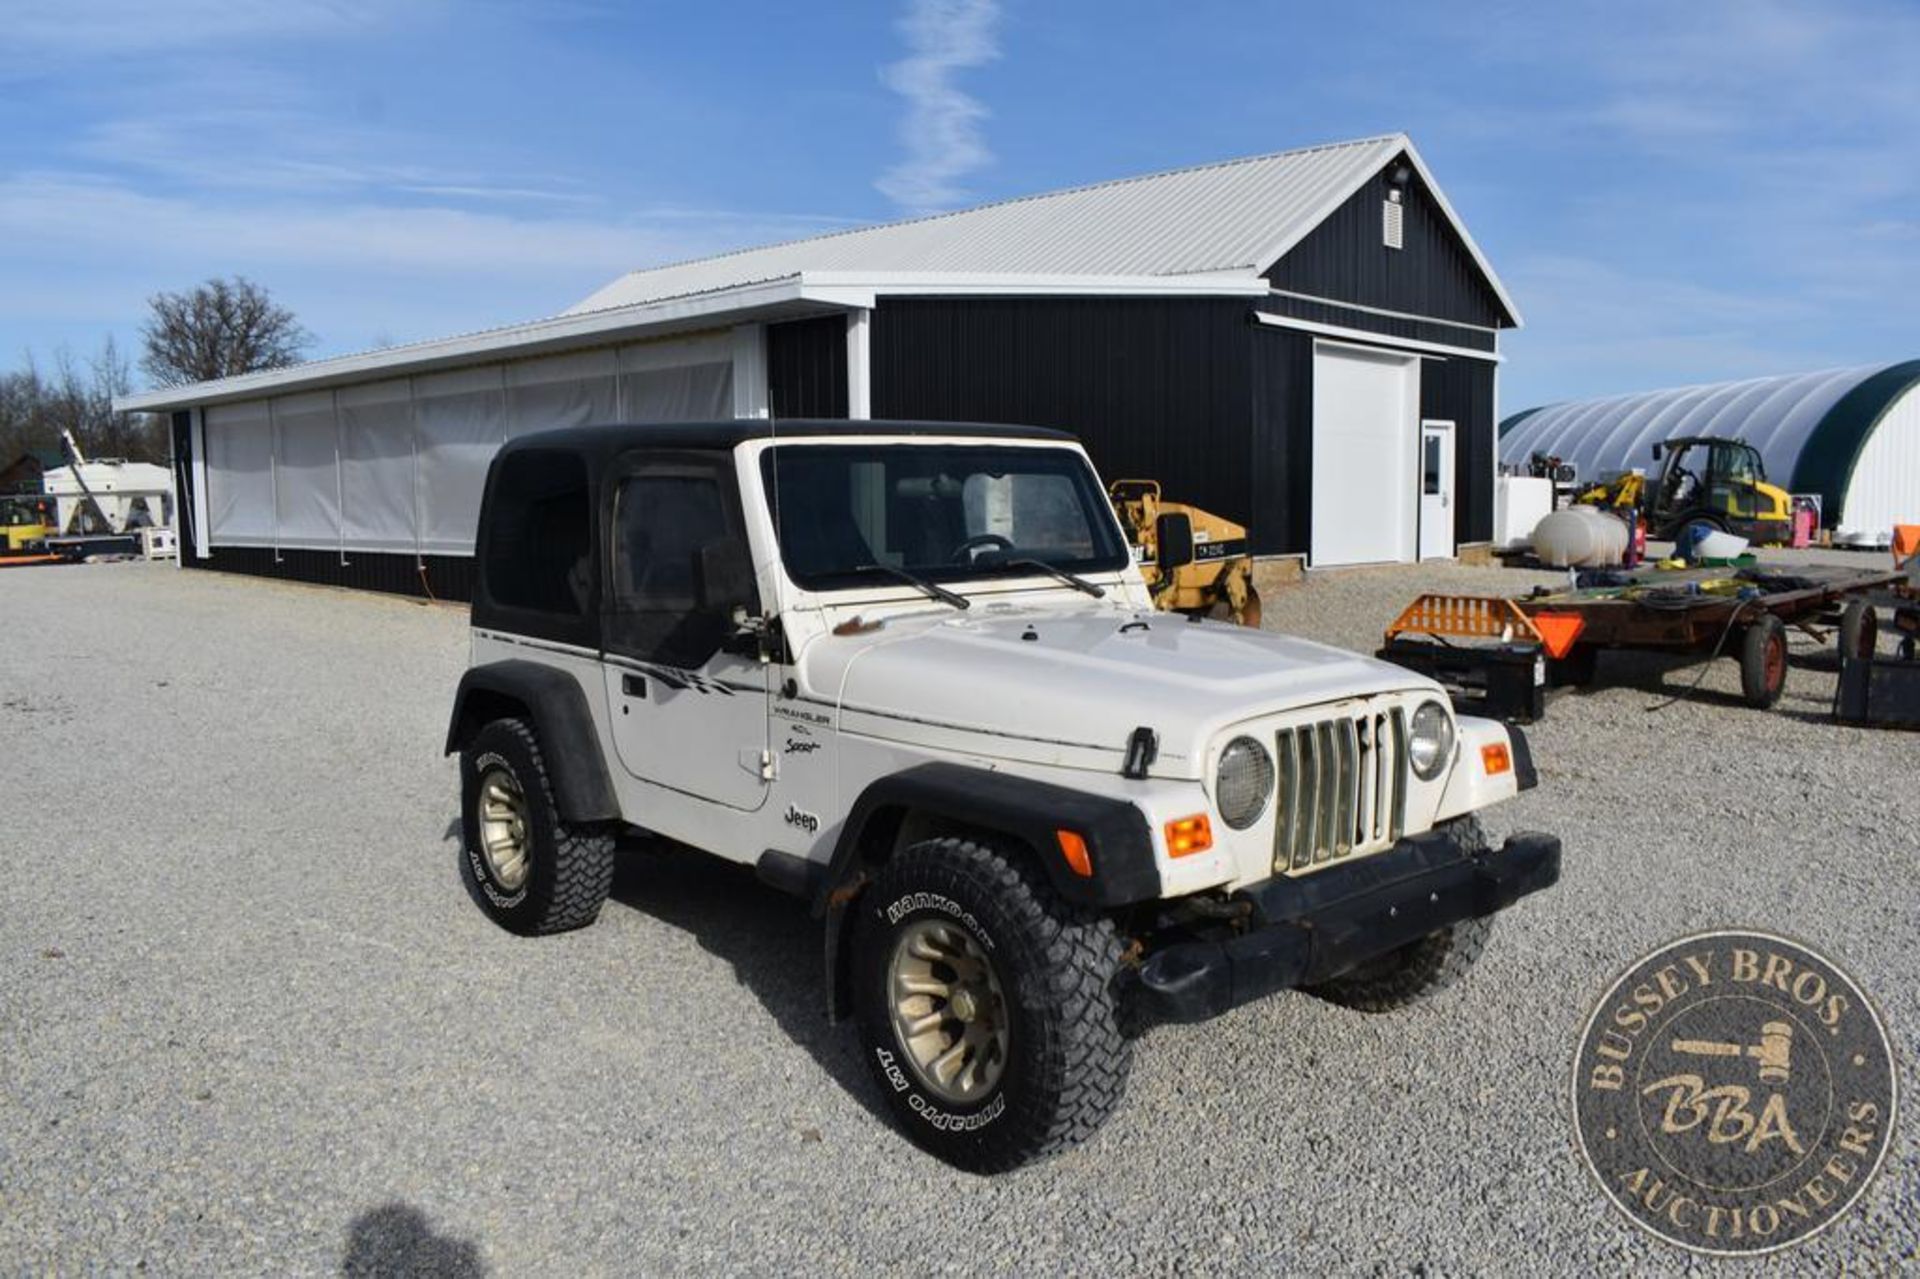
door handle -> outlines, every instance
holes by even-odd
[[[645,699],[647,695],[647,685],[644,677],[636,674],[628,673],[622,675],[622,693],[629,697]]]

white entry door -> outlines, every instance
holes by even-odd
[[[1416,448],[1418,443],[1419,359],[1415,357],[1335,343],[1316,342],[1313,371],[1312,495],[1310,565],[1319,566],[1412,561],[1416,556]]]
[[[1428,420],[1421,423],[1420,553],[1421,559],[1450,558],[1455,554],[1454,527],[1455,428],[1453,422]]]

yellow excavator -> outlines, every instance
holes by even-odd
[[[1589,488],[1574,499],[1579,503],[1607,508],[1624,514],[1637,509],[1645,516],[1649,537],[1672,538],[1687,524],[1701,522],[1744,538],[1754,545],[1786,544],[1792,540],[1792,496],[1767,481],[1762,459],[1756,449],[1738,440],[1713,437],[1679,437],[1653,445],[1653,460],[1659,464],[1658,474],[1650,477],[1630,472]]]
[[[1261,602],[1253,584],[1246,528],[1190,505],[1164,501],[1158,481],[1123,479],[1110,483],[1109,496],[1158,608],[1196,616],[1224,616],[1241,625],[1258,628],[1261,620]]]

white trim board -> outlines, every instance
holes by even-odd
[[[1258,324],[1305,332],[1379,350],[1434,354],[1447,357],[1473,359],[1497,364],[1504,363],[1504,357],[1497,353],[1386,335],[1360,330],[1256,312],[1253,317]]]

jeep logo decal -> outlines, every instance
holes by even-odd
[[[789,804],[783,819],[787,824],[798,828],[810,835],[818,831],[821,822],[817,815],[800,810],[797,806]]]

